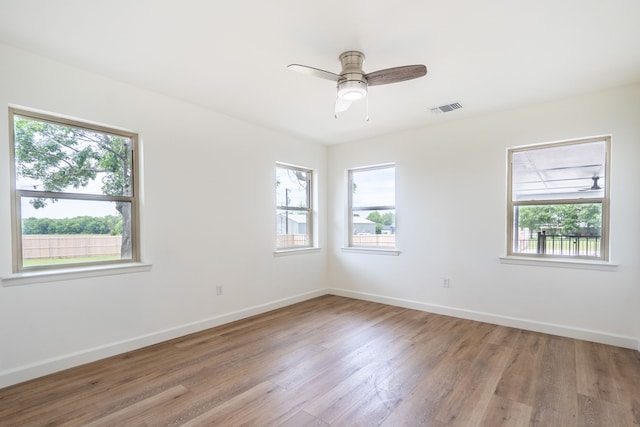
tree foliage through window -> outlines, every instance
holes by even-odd
[[[92,221],[93,225],[78,225],[87,221],[86,211],[73,212],[66,220],[47,218],[22,218],[22,233],[29,234],[34,228],[52,230],[92,230],[97,234],[107,234],[122,233],[121,259],[132,259],[133,246],[133,198],[134,194],[133,153],[134,136],[125,132],[114,131],[98,126],[87,125],[37,114],[15,112],[13,116],[15,173],[16,189],[20,198],[31,205],[33,210],[47,212],[47,208],[63,200],[86,201],[85,206],[94,205],[114,206],[118,217],[116,226],[110,214],[105,214],[104,218]],[[44,227],[45,219],[51,219],[48,227]]]

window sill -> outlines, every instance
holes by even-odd
[[[289,249],[277,250],[273,253],[274,257],[286,256],[293,255],[311,253],[317,253],[321,251],[321,248],[317,247],[316,247],[311,248]]]
[[[15,273],[5,276],[0,279],[3,287],[67,280],[79,279],[84,278],[133,273],[150,271],[153,264],[145,263],[127,263],[125,264],[113,264],[101,266],[93,266],[69,268],[54,270]]]
[[[368,247],[341,247],[342,252],[347,253],[359,253],[368,254],[383,255],[396,256],[400,255],[400,251],[393,249],[368,248]]]
[[[500,256],[500,263],[505,264],[537,266],[563,268],[568,268],[590,270],[611,271],[613,272],[618,270],[618,265],[603,261],[577,260],[553,259],[541,259],[513,256]]]

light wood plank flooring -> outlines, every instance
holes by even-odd
[[[0,390],[0,426],[202,426],[417,426],[598,426],[607,427],[640,425],[640,355],[636,351],[340,297],[327,296],[86,365]]]

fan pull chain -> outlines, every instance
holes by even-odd
[[[365,121],[368,122],[369,122],[369,97],[368,95],[364,98],[366,98],[366,116]]]

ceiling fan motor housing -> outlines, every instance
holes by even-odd
[[[427,71],[425,65],[413,65],[396,67],[384,69],[365,74],[363,70],[363,65],[365,57],[363,53],[358,51],[345,51],[339,57],[342,67],[340,74],[300,64],[290,64],[287,68],[300,72],[335,82],[337,86],[337,95],[335,107],[335,113],[346,111],[353,102],[367,97],[368,86],[384,85],[418,78],[426,75]]]
[[[339,58],[342,66],[341,77],[337,85],[339,98],[349,101],[354,101],[365,97],[367,93],[367,82],[362,68],[365,57],[364,54],[358,51],[348,51],[341,54]]]

